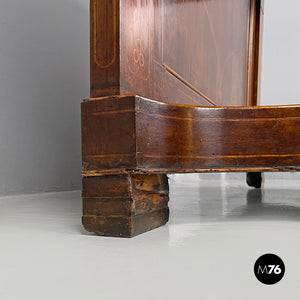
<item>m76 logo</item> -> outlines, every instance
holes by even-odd
[[[257,279],[262,283],[268,285],[272,285],[277,283],[284,277],[285,271],[285,265],[282,259],[278,256],[277,255],[268,253],[268,254],[263,255],[256,260],[254,267],[254,273]]]
[[[282,269],[281,269],[280,265],[269,265],[261,266],[259,265],[258,267],[257,274],[268,274],[270,275],[274,273],[274,274],[278,275],[282,273]]]

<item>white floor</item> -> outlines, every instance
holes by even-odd
[[[300,224],[300,186],[298,180],[266,180],[264,191],[249,190],[244,181],[244,176],[233,180],[222,175],[222,180],[204,180],[205,176],[176,175],[171,178],[171,217],[168,225],[132,239],[120,239],[99,237],[86,233],[80,225],[81,209],[80,192],[71,192],[8,197],[0,198],[0,300],[95,299],[125,299],[151,300],[170,299],[205,300],[216,299],[227,300],[268,299],[273,300],[278,299],[299,300],[300,284],[300,242],[299,238]],[[253,272],[254,263],[260,255],[271,252],[278,255],[284,260],[286,267],[286,274],[281,282],[273,286],[266,286],[257,281]]]

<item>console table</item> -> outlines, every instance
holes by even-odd
[[[262,22],[263,16],[263,0],[91,0],[91,44],[91,98],[82,102],[83,224],[88,231],[107,236],[131,237],[165,224],[169,216],[169,191],[167,173],[214,172],[248,172],[247,179],[249,185],[259,188],[261,184],[261,172],[300,171],[300,106],[259,106]]]

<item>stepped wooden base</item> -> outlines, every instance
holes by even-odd
[[[166,175],[155,175],[135,174],[123,173],[125,174],[88,177],[83,179],[83,224],[87,231],[95,233],[99,235],[121,237],[132,237],[168,223],[169,211],[168,207],[169,195],[168,180]]]
[[[248,185],[260,188],[262,178],[260,172],[273,171],[300,171],[300,106],[246,107],[201,107],[163,103],[132,95],[94,99],[82,103],[82,141],[84,213],[83,224],[87,230],[101,235],[130,237],[165,224],[168,220],[168,182],[165,174],[172,173],[216,172],[248,172]]]

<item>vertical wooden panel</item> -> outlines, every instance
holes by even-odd
[[[252,84],[253,80],[248,80],[248,75],[252,76],[252,69],[247,69],[255,65],[252,51],[253,47],[250,35],[254,24],[250,19],[256,17],[251,11],[251,4],[258,0],[162,0],[130,0],[121,2],[121,79],[121,93],[135,93],[158,101],[197,105],[247,105],[248,84]]]
[[[91,97],[98,97],[115,94],[119,94],[120,86],[120,58],[119,35],[119,0],[91,0],[90,5],[90,27],[91,34],[90,38],[91,48]]]
[[[250,5],[250,15],[249,38],[249,47],[248,70],[247,100],[246,104],[250,106],[254,106],[259,105],[260,101],[261,77],[261,69],[262,47],[263,21],[263,14],[264,0],[251,0]]]
[[[153,99],[165,102],[171,102],[196,105],[253,105],[257,103],[259,84],[259,66],[261,14],[260,12],[261,0],[125,0],[91,0],[91,97],[99,97],[108,95],[134,93]]]

